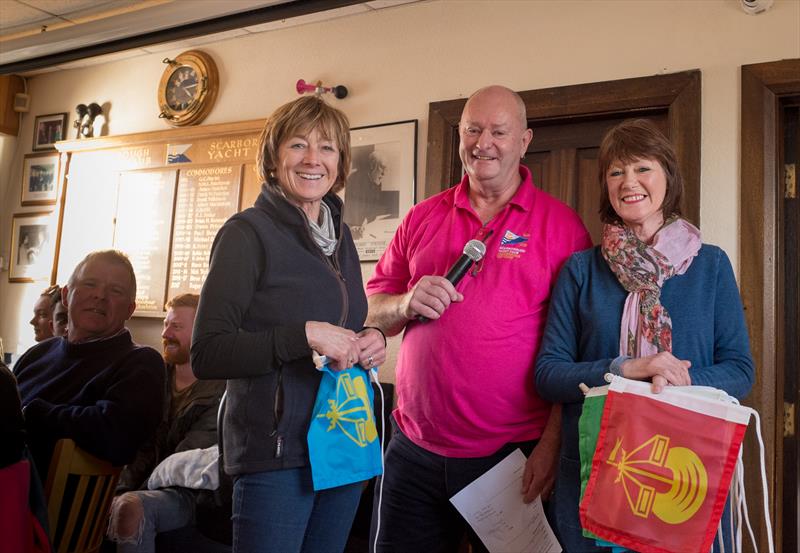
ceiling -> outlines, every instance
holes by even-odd
[[[46,72],[98,64],[178,48],[186,48],[244,35],[263,32],[410,3],[417,0],[100,0],[0,0],[0,74],[17,73],[25,76]]]

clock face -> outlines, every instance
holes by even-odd
[[[215,102],[219,86],[219,79],[216,65],[210,55],[197,50],[190,50],[179,55],[173,61],[166,57],[162,62],[168,65],[162,74],[158,88],[157,96],[159,111],[159,117],[165,119],[171,126],[180,126],[196,124],[203,120],[210,111]]]
[[[197,74],[193,68],[189,66],[181,66],[172,72],[168,80],[166,88],[166,95],[167,105],[172,109],[176,111],[184,111],[192,104],[199,94]]]

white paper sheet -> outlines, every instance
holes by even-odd
[[[527,458],[518,448],[503,460],[451,498],[449,499],[475,531],[489,551],[493,553],[560,553],[562,550],[545,517],[540,496],[528,505],[523,502],[522,490],[522,478]]]

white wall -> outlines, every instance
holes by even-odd
[[[419,118],[418,189],[423,189],[428,102],[459,98],[488,83],[502,83],[518,91],[698,69],[702,71],[702,165],[701,220],[705,241],[721,245],[738,267],[739,183],[740,65],[800,57],[800,0],[777,0],[770,11],[754,17],[741,12],[739,0],[617,0],[613,1],[567,0],[468,1],[440,0],[411,4],[202,46],[219,65],[221,84],[218,103],[204,123],[220,123],[266,117],[276,106],[297,96],[292,87],[298,78],[348,86],[351,95],[335,104],[346,112],[354,126]],[[18,194],[22,154],[29,152],[34,115],[71,111],[77,103],[110,102],[108,132],[115,135],[166,128],[157,115],[155,92],[163,68],[162,57],[178,55],[183,49],[171,51],[84,68],[37,75],[30,79],[31,111],[24,117],[17,151],[0,143],[0,255],[8,256],[11,213],[20,211]],[[34,299],[46,283],[8,284],[7,273],[0,273],[0,333],[8,351],[22,351],[32,343],[32,331],[27,324]],[[138,319],[131,326],[140,342],[157,342],[158,322]]]

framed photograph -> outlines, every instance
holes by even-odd
[[[13,214],[12,220],[9,275],[9,282],[33,282],[37,280],[45,280],[50,278],[54,256],[55,228],[53,211],[48,212],[22,213]]]
[[[58,188],[59,156],[57,152],[43,154],[25,154],[23,165],[23,173],[21,193],[21,205],[48,205],[56,202]]]
[[[55,143],[66,138],[68,113],[58,113],[56,114],[43,115],[35,117],[35,123],[33,137],[33,151],[55,150]]]
[[[351,229],[361,262],[378,260],[391,240],[403,217],[416,201],[416,178],[417,120],[403,121],[355,128],[351,129],[352,163],[346,187],[341,193],[344,201],[344,220]]]

